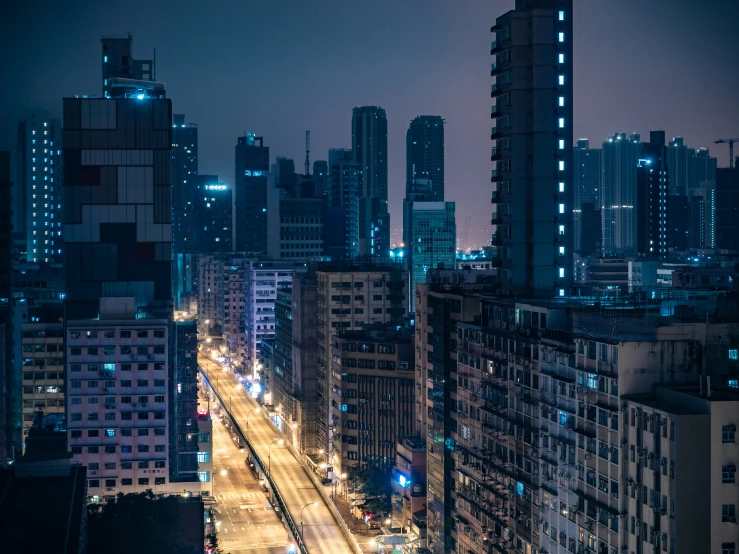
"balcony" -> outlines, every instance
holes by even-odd
[[[491,196],[491,203],[498,203],[502,202],[502,195],[500,191],[492,191]]]
[[[496,53],[498,49],[497,45],[497,41],[491,41],[491,55]]]
[[[497,161],[502,159],[503,157],[503,150],[496,147],[491,148],[491,161]]]
[[[493,76],[500,72],[500,64],[496,61],[497,62],[492,62],[491,67],[491,71],[490,75]]]
[[[491,97],[494,97],[498,95],[501,91],[501,86],[496,83],[491,85]]]
[[[499,108],[496,103],[496,105],[491,107],[491,119],[493,119],[499,116],[500,116],[501,113]]]

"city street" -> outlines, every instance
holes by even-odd
[[[234,443],[218,417],[211,413],[213,421],[213,479],[216,519],[220,523],[218,528],[220,544],[225,552],[257,552],[265,554],[285,554],[288,543],[288,534],[279,517],[275,512],[257,480],[244,462],[244,455]]]
[[[340,554],[353,552],[323,498],[315,487],[299,460],[294,457],[290,449],[278,442],[283,437],[270,425],[263,410],[255,411],[260,406],[252,399],[247,397],[235,376],[229,371],[224,371],[222,367],[201,354],[198,358],[198,363],[205,371],[210,381],[218,390],[223,400],[229,404],[230,410],[256,449],[263,461],[269,465],[272,476],[297,526],[301,527],[301,511],[303,526],[303,538],[309,553],[332,553]],[[232,456],[233,462],[228,462],[228,466],[235,467],[237,459]],[[215,469],[216,479],[219,475]],[[231,441],[226,434],[225,439]]]

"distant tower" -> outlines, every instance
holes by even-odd
[[[640,135],[634,134],[627,136],[624,132],[619,132],[602,144],[603,177],[601,198],[602,212],[602,244],[604,253],[623,253],[634,252],[637,247],[636,227],[637,223],[636,213],[637,193],[637,167],[641,152]]]
[[[171,166],[172,178],[173,230],[173,237],[174,253],[194,252],[193,199],[197,186],[198,164],[198,128],[196,123],[185,123],[185,114],[174,114],[172,130],[172,162]]]
[[[432,184],[432,201],[444,201],[444,120],[439,116],[423,115],[412,120],[406,134],[406,194],[411,190],[414,179],[430,179]]]
[[[244,136],[238,137],[235,153],[234,206],[234,249],[241,252],[258,253],[266,251],[267,241],[267,181],[269,170],[269,148],[263,145],[263,138],[245,132]]]
[[[600,207],[600,199],[602,172],[602,151],[598,149],[590,149],[588,139],[579,139],[574,149],[573,156],[574,172],[573,170],[574,185],[573,221],[574,229],[574,250],[581,253],[583,228],[582,223],[582,204],[592,203],[598,211]]]

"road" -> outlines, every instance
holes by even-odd
[[[224,552],[243,552],[265,554],[284,554],[289,543],[286,529],[273,509],[255,476],[244,462],[244,455],[234,443],[218,417],[211,413],[213,420],[213,478],[216,518],[220,523],[218,531],[220,545]]]
[[[233,415],[254,446],[261,459],[269,463],[271,474],[296,525],[300,526],[302,510],[303,539],[309,553],[348,554],[353,551],[344,536],[323,498],[310,479],[300,462],[286,446],[280,445],[276,441],[283,438],[269,423],[262,409],[260,412],[251,411],[260,406],[255,401],[247,396],[235,377],[230,371],[224,371],[221,366],[204,356],[199,355],[198,362],[225,402],[230,404],[230,410]],[[249,412],[248,427],[246,418]]]

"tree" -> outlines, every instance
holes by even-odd
[[[214,532],[206,536],[207,544],[207,552],[211,554],[223,554],[223,550],[219,547],[219,541],[217,531]]]
[[[392,493],[391,482],[393,464],[382,463],[377,460],[372,460],[363,463],[350,469],[349,474],[349,480],[354,483],[358,490],[365,494],[365,501],[368,511],[383,516],[391,511],[391,497]]]

